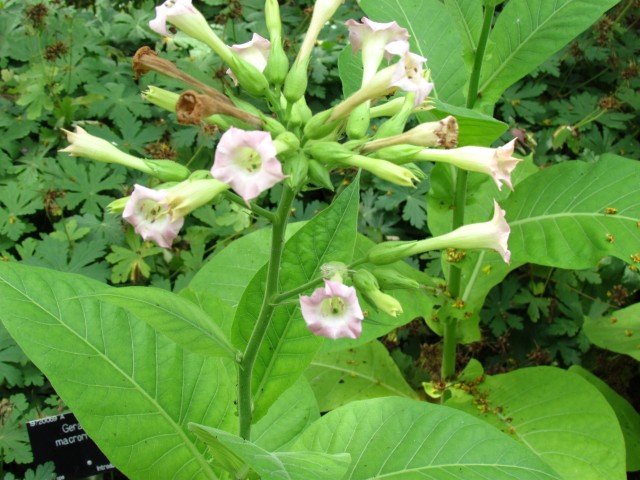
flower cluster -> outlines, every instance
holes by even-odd
[[[290,63],[285,54],[278,0],[265,0],[265,16],[269,39],[254,33],[245,43],[226,45],[190,0],[167,0],[156,8],[156,17],[148,24],[153,31],[170,38],[169,24],[185,34],[206,44],[225,63],[231,82],[254,99],[248,102],[244,96],[227,94],[191,76],[147,47],[141,48],[132,59],[135,78],[151,71],[174,78],[186,85],[182,92],[172,92],[151,86],[144,96],[149,101],[175,113],[180,124],[212,123],[222,132],[209,171],[193,171],[174,161],[137,158],[77,127],[75,134],[65,130],[70,145],[62,151],[99,161],[117,163],[156,177],[161,183],[152,189],[136,184],[130,197],[113,203],[110,210],[120,212],[141,236],[169,250],[178,235],[186,215],[222,194],[270,220],[276,217],[254,203],[262,193],[283,181],[296,193],[309,188],[333,188],[330,172],[337,168],[357,167],[389,182],[411,188],[425,176],[414,163],[421,161],[442,162],[490,176],[500,190],[504,184],[513,189],[511,175],[519,160],[513,156],[515,140],[497,148],[466,146],[458,147],[458,123],[452,115],[405,130],[412,113],[431,108],[430,97],[433,88],[426,58],[412,51],[409,32],[396,22],[380,23],[367,18],[346,21],[353,54],[360,53],[363,73],[359,89],[334,106],[314,114],[305,101],[309,62],[321,30],[338,9],[344,0],[316,0],[309,26],[295,59]],[[394,316],[402,314],[402,307],[392,296],[382,291],[374,269],[326,276],[324,286],[299,299],[303,316],[311,332],[331,338],[360,336],[363,317],[356,291],[379,311]],[[495,203],[492,221],[468,225],[442,236],[414,242],[385,242],[370,250],[368,263],[382,265],[435,248],[496,249],[507,263],[510,259],[507,244],[509,229],[502,209]]]

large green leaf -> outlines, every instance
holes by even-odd
[[[81,276],[3,262],[0,266],[0,319],[21,347],[51,382],[55,389],[76,415],[86,430],[113,463],[130,478],[216,478],[204,453],[204,448],[187,429],[187,423],[194,421],[233,430],[236,422],[232,413],[235,388],[229,374],[233,372],[231,362],[188,353],[144,322],[123,309],[89,296],[104,289],[104,285]]]
[[[617,311],[609,317],[593,319],[588,317],[584,318],[583,330],[590,341],[601,348],[628,355],[640,361],[640,303],[637,303]]]
[[[376,478],[449,480],[453,479],[476,480],[524,480],[561,479],[552,470],[526,448],[488,424],[456,410],[423,402],[394,397],[376,399],[353,402],[328,413],[312,425],[300,438],[294,446],[295,450],[351,454],[352,462],[346,475],[341,478],[355,480]]]
[[[491,109],[506,89],[529,73],[596,21],[605,11],[617,4],[620,0],[510,0],[501,12],[489,37],[492,47],[491,55],[487,56],[482,68],[479,90],[481,94],[480,103]]]
[[[237,478],[245,478],[248,467],[262,479],[277,480],[321,480],[342,478],[350,462],[350,456],[346,454],[329,454],[322,452],[270,452],[247,440],[222,430],[192,423],[188,426],[212,451],[214,463],[230,471]]]
[[[329,411],[353,401],[394,395],[408,398],[416,399],[417,395],[406,382],[395,363],[384,346],[379,341],[373,341],[362,346],[337,352],[318,352],[306,371],[305,375],[314,391],[321,411]]]
[[[464,105],[463,87],[467,79],[467,71],[465,67],[460,37],[457,31],[451,27],[452,19],[443,4],[437,0],[360,0],[360,6],[371,19],[380,22],[396,21],[399,25],[407,29],[410,35],[411,51],[427,58],[427,66],[431,71],[434,87],[433,96],[452,105]]]
[[[484,419],[520,441],[547,463],[566,480],[610,480],[625,479],[625,447],[622,433],[615,414],[608,403],[598,390],[581,378],[564,370],[550,367],[534,367],[517,370],[506,374],[485,377],[481,383],[454,391],[454,396],[447,404]]]
[[[271,232],[270,228],[264,228],[240,238],[231,243],[209,260],[194,276],[189,284],[189,288],[203,292],[208,292],[220,298],[235,308],[239,302],[246,287],[255,274],[269,260]],[[286,235],[287,239],[303,226],[304,222],[288,224]]]
[[[300,376],[293,385],[280,396],[267,412],[251,429],[251,439],[253,443],[269,451],[285,451],[309,425],[320,417],[320,413],[317,401],[313,391],[304,376]]]
[[[232,346],[215,319],[211,318],[198,306],[185,298],[169,291],[151,287],[124,287],[106,289],[93,295],[97,299],[117,305],[128,310],[147,323],[156,330],[170,338],[183,348],[189,351],[203,355],[222,356],[235,360],[239,354]]]
[[[482,27],[483,17],[482,2],[475,0],[444,0],[444,4],[457,30],[463,46],[464,56],[465,62],[469,71],[471,71]]]
[[[568,368],[570,372],[579,375],[593,385],[602,394],[612,407],[618,419],[625,440],[626,454],[626,465],[627,471],[640,471],[640,415],[627,400],[622,397],[617,393],[603,381],[585,369],[577,365]]]
[[[296,288],[319,276],[319,268],[328,261],[351,262],[355,243],[359,202],[359,182],[357,177],[338,197],[332,204],[307,223],[287,241],[283,250],[279,290],[283,292]],[[289,388],[302,373],[324,340],[312,334],[306,327],[297,304],[279,306],[275,310],[259,352],[253,371],[252,386],[254,409],[254,420],[258,420],[283,391]],[[232,329],[232,341],[237,348],[243,350],[252,332],[260,310],[267,270],[266,265],[255,275],[246,288],[238,306]]]

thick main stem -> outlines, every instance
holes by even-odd
[[[473,68],[470,78],[466,107],[472,109],[478,97],[478,89],[481,70],[495,7],[485,7],[483,25],[475,55]],[[441,373],[442,379],[450,379],[455,375],[457,340],[457,318],[445,318],[443,337],[443,348]],[[461,169],[457,169],[452,229],[455,230],[464,224],[467,182],[468,172]],[[456,266],[452,265],[449,274],[448,290],[455,301],[460,295],[461,277],[461,270]]]
[[[239,432],[240,436],[246,439],[250,438],[253,409],[252,394],[251,389],[253,368],[261,345],[266,333],[275,307],[273,301],[278,292],[281,259],[284,246],[285,232],[291,205],[296,193],[285,184],[278,208],[275,213],[273,221],[271,241],[271,250],[267,273],[266,284],[259,315],[241,360],[238,373],[238,402]]]

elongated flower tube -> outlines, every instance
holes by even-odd
[[[167,29],[166,25],[167,21],[186,34],[205,43],[229,65],[233,62],[233,55],[231,49],[215,34],[202,14],[192,4],[192,0],[167,0],[156,8],[156,17],[149,22],[149,27],[156,32],[162,35],[166,36],[170,35]]]
[[[135,231],[145,240],[152,240],[163,248],[170,248],[173,241],[184,223],[184,218],[187,214],[211,201],[215,196],[228,189],[228,185],[213,179],[204,179],[200,180],[186,181],[167,189],[155,190],[136,184],[133,192],[127,201],[123,211],[123,219],[132,225]]]
[[[236,53],[238,57],[248,62],[261,72],[265,70],[271,49],[271,45],[270,41],[259,35],[254,33],[250,41],[240,44],[233,45],[229,48]],[[233,79],[235,85],[238,85],[238,81],[235,75],[231,69],[227,69],[226,73]]]
[[[492,220],[482,223],[465,225],[447,234],[418,241],[404,241],[383,242],[373,247],[368,254],[368,261],[377,265],[388,264],[406,257],[444,248],[469,249],[491,249],[497,251],[506,263],[510,262],[510,252],[508,248],[508,240],[510,232],[510,228],[504,217],[505,212],[494,199],[494,214]]]
[[[496,148],[476,147],[470,146],[447,150],[424,149],[413,158],[412,161],[423,160],[448,163],[456,166],[465,170],[477,172],[486,174],[492,177],[500,191],[502,187],[502,184],[506,184],[512,191],[513,189],[511,178],[511,174],[517,165],[522,160],[512,156],[514,151],[516,139],[515,138],[503,146]]]
[[[270,133],[261,131],[246,131],[235,128],[231,128],[223,134],[218,144],[211,173],[214,178],[231,185],[234,190],[247,202],[285,178],[282,171],[282,166],[276,157],[276,149]]]
[[[355,339],[361,337],[363,313],[359,305],[355,289],[336,281],[324,280],[325,286],[315,290],[311,296],[300,296],[300,304],[303,317],[309,329],[316,335],[333,339],[342,338],[350,338]]]
[[[427,147],[443,147],[449,149],[457,146],[458,134],[458,125],[454,116],[448,116],[439,121],[423,123],[404,133],[384,138],[380,138],[367,143],[361,148],[362,153],[368,153],[376,151],[380,149],[396,145],[405,144]]]
[[[118,164],[141,171],[154,176],[164,181],[175,181],[183,180],[188,177],[190,173],[189,169],[171,160],[155,160],[138,158],[121,151],[111,143],[103,139],[90,134],[81,127],[76,126],[75,133],[62,129],[70,143],[66,148],[59,150],[73,156],[79,156],[106,163]]]
[[[415,92],[414,107],[422,104],[434,86],[425,80],[422,65],[426,59],[410,52],[404,52],[398,62],[377,72],[368,83],[332,109],[331,121],[346,118],[354,108],[366,101],[388,95],[399,89],[409,92]]]
[[[352,19],[345,22],[349,30],[349,38],[354,55],[359,51],[362,51],[363,74],[362,82],[362,86],[365,86],[375,74],[383,58],[386,57],[389,62],[394,54],[386,49],[391,42],[400,42],[404,45],[405,51],[409,51],[409,35],[407,30],[399,26],[395,21],[386,23],[381,23],[372,21],[366,17],[362,17],[362,24]],[[400,47],[397,46],[391,50],[396,53]]]
[[[268,91],[268,83],[265,77],[254,66],[238,57],[217,35],[210,27],[203,15],[192,5],[192,0],[167,0],[161,5],[156,8],[156,17],[148,23],[151,29],[162,35],[169,35],[166,26],[167,21],[171,23],[186,34],[207,44],[232,70],[240,83],[248,93],[258,96],[263,96]]]

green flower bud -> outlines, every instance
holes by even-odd
[[[322,162],[331,164],[346,160],[354,155],[354,152],[349,149],[342,144],[335,142],[316,142],[307,147],[306,150],[313,158]]]
[[[283,155],[285,156],[293,152],[299,148],[300,142],[297,136],[291,132],[285,131],[277,136],[274,142],[276,149],[276,153],[278,156]]]
[[[286,99],[291,103],[295,103],[303,96],[306,91],[308,82],[308,74],[307,70],[308,68],[309,60],[308,58],[299,63],[295,63],[289,71],[285,80],[283,93]]]
[[[280,39],[282,34],[282,28],[280,10],[278,0],[265,0],[265,19],[271,42],[273,43],[276,38]]]
[[[330,109],[321,112],[313,116],[305,126],[304,131],[305,136],[310,139],[319,139],[330,135],[333,131],[339,127],[342,122],[341,120],[330,121],[332,110]]]
[[[348,116],[346,131],[350,139],[358,139],[365,136],[369,127],[370,121],[369,111],[370,109],[370,102],[364,102],[356,107],[351,113],[349,117]]]
[[[126,205],[131,197],[127,196],[113,201],[106,206],[107,213],[113,214],[117,215],[122,214]]]
[[[372,291],[381,289],[376,278],[372,273],[364,269],[360,269],[355,272],[352,277],[353,283],[357,290],[361,292],[366,294]]]
[[[179,181],[188,178],[191,172],[187,167],[170,160],[161,160],[143,159],[144,163],[148,166],[149,169],[148,173],[164,181]]]
[[[334,187],[331,181],[329,173],[325,167],[320,163],[313,159],[308,159],[308,167],[309,169],[308,174],[312,182],[318,186],[329,190],[334,192]]]
[[[402,165],[413,161],[416,155],[421,152],[424,148],[411,145],[396,145],[389,147],[383,148],[374,152],[375,157],[390,161],[391,162],[398,165]],[[366,143],[363,148],[363,151],[368,151]]]
[[[332,261],[324,264],[320,268],[320,272],[322,276],[325,280],[333,281],[343,283],[343,278],[347,275],[348,271],[347,265],[341,262],[336,261]]]
[[[412,113],[414,103],[415,93],[411,92],[405,96],[405,100],[400,110],[396,114],[381,125],[375,135],[374,138],[378,139],[401,134],[404,130],[407,121]]]
[[[272,37],[270,53],[264,73],[269,81],[274,85],[279,86],[283,84],[287,75],[289,68],[289,63],[288,58],[282,46],[281,39]]]
[[[284,167],[285,174],[287,175],[287,182],[290,187],[294,189],[299,189],[306,183],[309,169],[307,157],[301,152],[299,152],[292,156],[285,162]]]
[[[400,273],[394,267],[375,267],[372,272],[382,289],[387,289],[391,290],[396,289],[414,289],[420,287],[420,283]]]
[[[399,301],[393,297],[378,290],[373,291],[369,292],[366,295],[371,302],[380,310],[384,312],[393,317],[397,317],[404,312]]]
[[[251,95],[259,97],[263,97],[266,96],[269,89],[269,84],[264,74],[257,68],[255,66],[239,57],[234,52],[233,61],[228,65],[242,88]]]

